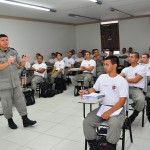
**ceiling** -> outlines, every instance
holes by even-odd
[[[122,19],[127,18],[132,16],[126,15],[129,14],[133,15],[133,17],[145,16],[150,15],[150,0],[100,0],[102,3],[102,5],[99,5],[90,1],[91,0],[16,0],[16,1],[38,5],[50,8],[56,9],[57,11],[56,13],[50,12],[41,11],[33,9],[16,6],[0,3],[0,17],[3,18],[13,18],[20,19],[37,21],[52,22],[69,24],[76,25],[90,23],[97,22],[97,20],[78,17],[71,17],[67,15],[70,14],[70,13],[93,18],[101,19],[102,21],[107,20],[108,20]],[[110,8],[114,8],[123,12],[114,11],[110,11]]]

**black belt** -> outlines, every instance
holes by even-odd
[[[129,88],[135,88],[139,89],[143,91],[143,89],[138,87],[132,87],[132,86]]]
[[[70,67],[66,67],[64,68],[68,68]]]
[[[87,74],[91,74],[93,73],[87,72],[82,72]]]

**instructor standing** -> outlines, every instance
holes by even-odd
[[[36,121],[29,120],[27,116],[27,110],[24,98],[21,90],[19,77],[16,65],[18,64],[21,65],[25,62],[26,62],[26,57],[25,57],[21,60],[18,55],[17,51],[13,49],[8,47],[9,42],[8,40],[8,36],[4,34],[0,34],[0,100],[2,104],[4,116],[8,121],[8,126],[12,129],[17,129],[17,125],[14,122],[12,118],[13,117],[12,110],[12,105],[14,105],[17,109],[19,113],[22,118],[24,127],[27,127],[36,123]]]

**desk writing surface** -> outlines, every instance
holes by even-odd
[[[71,68],[67,71],[81,71],[81,69],[79,68]]]
[[[95,99],[97,98],[93,99],[81,99],[81,97],[78,98],[80,99],[74,100],[79,103],[92,104],[101,103],[103,100],[103,98]]]

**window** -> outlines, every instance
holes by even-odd
[[[119,27],[118,23],[114,23],[112,24],[108,24],[100,25],[101,31],[101,41],[102,49],[106,49],[115,51],[119,51],[120,50],[119,37]]]

